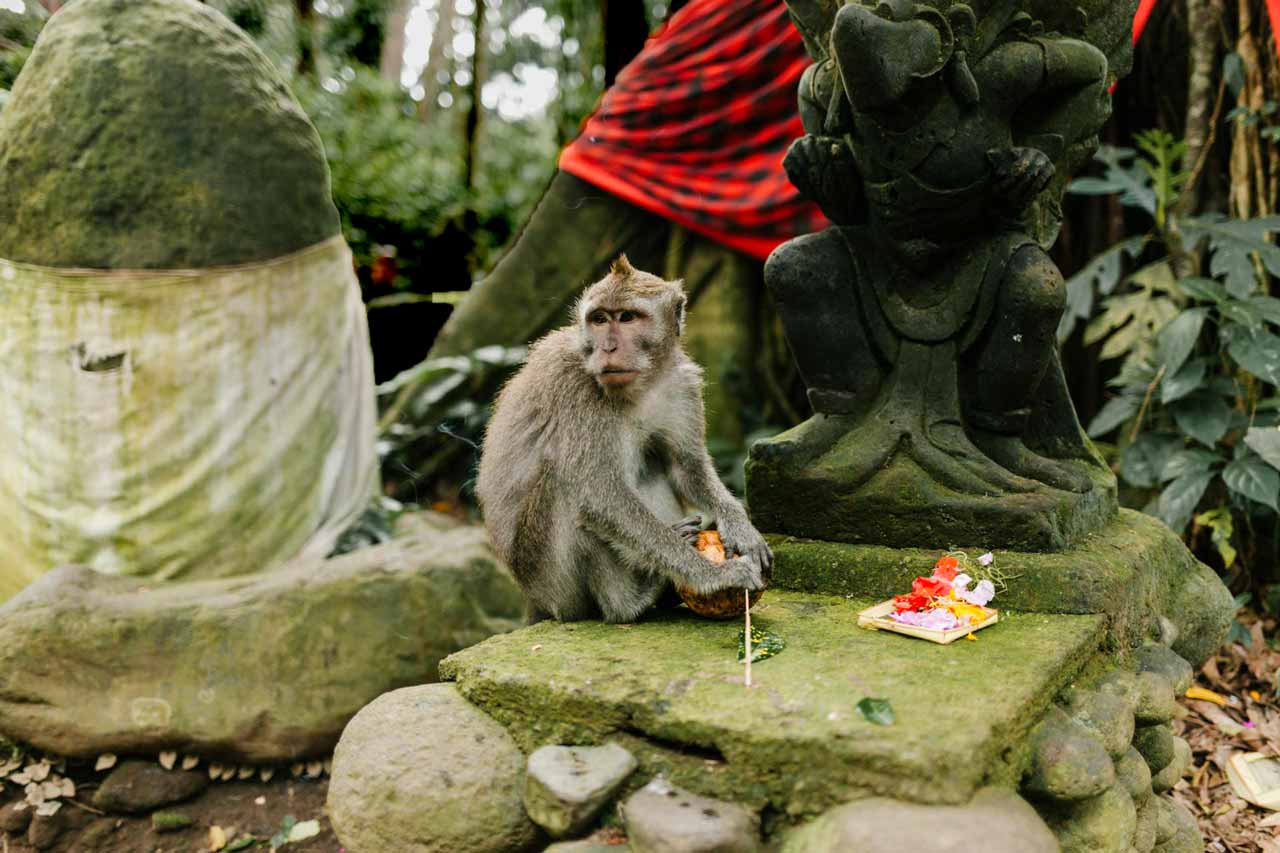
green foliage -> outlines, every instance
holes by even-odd
[[[0,10],[0,109],[2,109],[14,82],[30,54],[30,48],[34,43],[44,22],[44,17],[29,13],[17,13],[6,10]]]
[[[440,469],[452,463],[462,447],[470,449],[473,460],[478,462],[479,445],[491,412],[489,403],[476,401],[483,396],[480,391],[497,371],[509,371],[524,361],[528,353],[525,347],[510,348],[494,345],[481,348],[465,356],[428,359],[377,387],[378,395],[383,404],[382,429],[378,447],[385,482],[394,485],[401,484],[400,492],[417,501],[416,482],[430,478]],[[453,440],[443,445],[422,440],[437,433]],[[429,458],[416,456],[423,447],[429,448]]]
[[[1139,135],[1140,152],[1107,148],[1099,154],[1104,176],[1077,180],[1068,191],[1084,194],[1118,193],[1123,205],[1147,213],[1153,222],[1149,233],[1124,240],[1096,258],[1067,283],[1069,311],[1059,332],[1064,337],[1085,319],[1084,343],[1101,345],[1099,359],[1122,361],[1112,385],[1116,390],[1088,427],[1096,439],[1117,432],[1120,445],[1119,475],[1125,484],[1153,496],[1147,508],[1179,532],[1194,518],[1226,567],[1237,562],[1236,539],[1253,517],[1280,512],[1280,357],[1280,301],[1267,292],[1270,276],[1280,274],[1280,250],[1269,238],[1280,226],[1280,216],[1243,221],[1216,214],[1181,216],[1175,211],[1188,177],[1181,161],[1186,146],[1161,131]],[[1126,276],[1125,268],[1138,259],[1145,262]]]

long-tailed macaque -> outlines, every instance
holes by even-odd
[[[720,481],[706,448],[701,370],[680,347],[686,300],[681,284],[633,269],[622,255],[605,278],[587,289],[574,308],[576,322],[552,332],[533,345],[527,362],[499,394],[482,448],[477,493],[495,548],[525,591],[531,622],[550,617],[566,621],[601,617],[610,622],[632,622],[666,595],[674,582],[704,594],[726,588],[761,589],[773,554],[741,506]],[[729,554],[739,555],[720,566],[710,563],[689,544],[700,522],[688,513],[693,508],[711,514]]]

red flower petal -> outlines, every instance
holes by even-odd
[[[911,594],[895,596],[894,601],[895,609],[899,611],[914,611],[923,609],[929,606],[931,599],[928,595],[916,593]]]
[[[934,567],[933,576],[947,581],[951,581],[956,577],[958,568],[958,561],[955,557],[949,556],[944,556],[938,560]]]
[[[947,580],[936,576],[934,577],[917,577],[913,585],[913,592],[926,595],[932,597],[944,596],[950,593],[952,588],[951,583]]]

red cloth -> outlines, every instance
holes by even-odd
[[[561,153],[560,168],[631,203],[761,260],[781,242],[801,234],[821,230],[829,224],[814,204],[803,201],[780,165],[790,143],[804,134],[798,114],[797,91],[800,76],[810,61],[782,0],[690,0],[620,74],[579,136]]]
[[[1157,0],[1141,0],[1135,15],[1133,27],[1133,41],[1135,45],[1138,42],[1146,26]],[[1270,0],[1272,3],[1276,0]]]

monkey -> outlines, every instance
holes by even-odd
[[[682,284],[634,269],[622,254],[603,279],[587,288],[573,308],[574,321],[533,343],[526,362],[499,392],[482,444],[476,493],[495,551],[512,572],[525,594],[530,624],[550,617],[563,622],[595,618],[617,623],[633,622],[653,606],[671,600],[673,583],[704,594],[727,588],[762,589],[772,564],[772,552],[739,503],[720,480],[706,447],[701,368],[682,350],[686,300]],[[691,509],[709,512],[732,559],[717,566],[690,547],[702,523]]]

